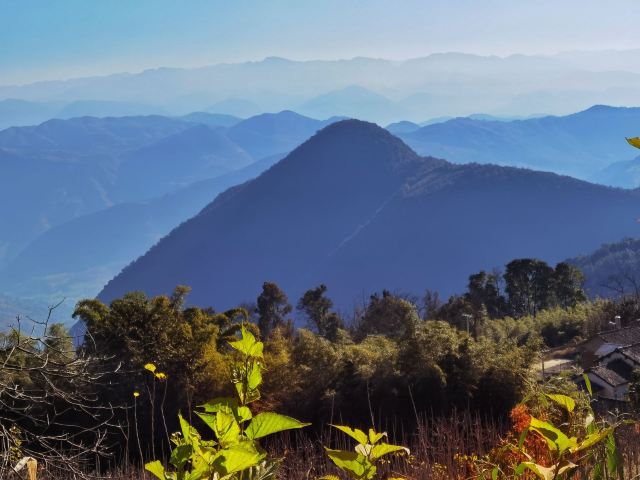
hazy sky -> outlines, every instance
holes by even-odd
[[[560,51],[640,48],[640,1],[636,0],[483,0],[252,0],[0,0],[0,85],[126,71],[136,71],[159,66],[190,66],[260,59],[266,56],[280,56],[295,59],[331,59],[364,56],[401,59],[448,51],[504,55],[515,53],[555,53]]]

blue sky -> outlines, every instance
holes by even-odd
[[[562,51],[640,48],[640,2],[636,0],[605,2],[601,0],[360,0],[226,0],[0,0],[0,85],[143,69],[161,66],[182,67],[260,59],[266,56],[280,56],[295,59],[330,59],[363,56],[402,59],[446,51],[504,55],[513,53],[548,54]]]

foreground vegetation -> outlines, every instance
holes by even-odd
[[[299,316],[306,318],[308,328],[293,328],[293,307],[277,284],[265,283],[256,303],[223,312],[188,306],[188,287],[177,287],[172,295],[150,298],[135,292],[106,305],[95,299],[79,302],[74,315],[86,324],[87,334],[79,351],[61,326],[38,325],[44,332],[17,330],[2,336],[0,383],[3,469],[23,455],[45,460],[49,475],[61,470],[70,478],[80,478],[86,471],[105,476],[154,460],[150,469],[164,480],[207,478],[357,478],[566,478],[622,478],[622,468],[630,472],[637,466],[637,433],[617,417],[594,415],[588,395],[567,377],[541,383],[534,368],[544,347],[569,346],[603,328],[617,314],[626,322],[636,318],[639,303],[633,298],[611,301],[585,302],[579,271],[563,263],[553,268],[539,261],[521,260],[509,264],[504,275],[483,272],[470,276],[467,293],[442,302],[430,291],[422,299],[383,291],[347,320],[334,309],[325,285],[307,291],[295,306]],[[295,434],[280,434],[261,445],[264,435],[306,426]],[[327,427],[331,423],[358,442],[355,448],[344,435]],[[241,457],[232,466],[228,457],[230,449]]]

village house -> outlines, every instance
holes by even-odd
[[[640,323],[636,322],[634,325],[598,334],[582,345],[581,364],[590,381],[595,395],[599,398],[614,401],[625,401],[634,370],[640,368]]]

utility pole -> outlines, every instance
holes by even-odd
[[[470,321],[473,316],[472,315],[467,313],[463,313],[462,316],[465,318],[466,322],[466,326],[467,334],[470,335]]]

